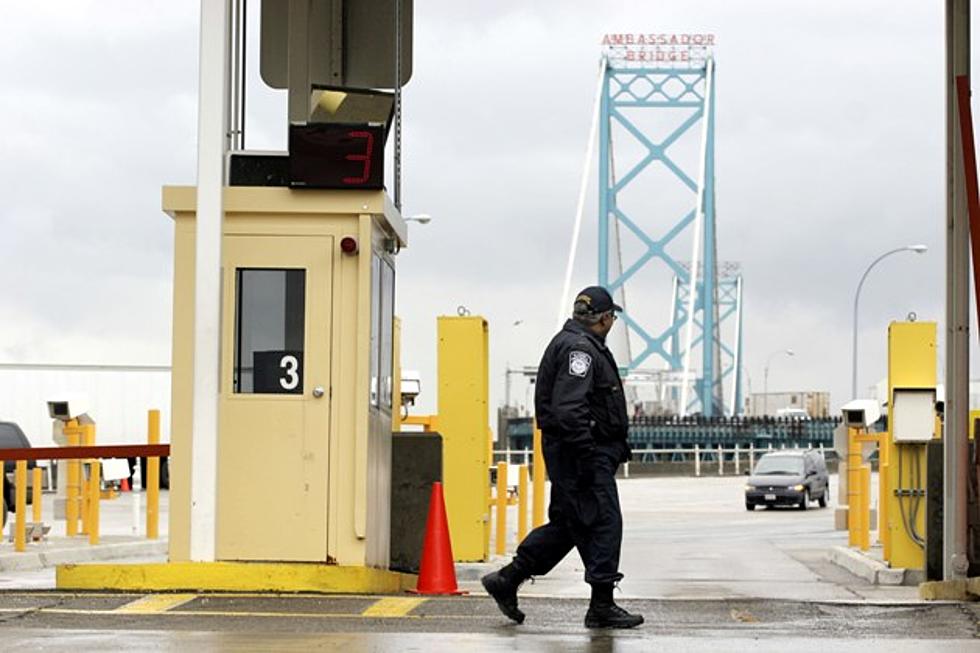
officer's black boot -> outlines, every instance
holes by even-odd
[[[585,618],[585,627],[590,628],[633,628],[643,623],[644,619],[641,615],[632,614],[615,604],[613,597],[614,586],[610,584],[593,584],[590,606]]]
[[[482,577],[481,582],[486,590],[495,600],[501,612],[510,619],[518,624],[524,623],[525,615],[518,607],[517,591],[520,586],[529,576],[516,567],[513,562],[498,570]]]

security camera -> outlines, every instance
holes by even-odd
[[[845,404],[842,408],[843,419],[847,427],[852,428],[867,428],[877,422],[880,417],[881,412],[877,401],[870,399],[855,399]]]
[[[417,371],[403,370],[400,389],[401,395],[401,401],[403,406],[414,405],[415,400],[421,391],[421,385],[420,376]]]
[[[48,412],[51,419],[67,422],[78,418],[86,414],[90,408],[88,399],[82,395],[76,394],[61,394],[58,399],[47,401]]]

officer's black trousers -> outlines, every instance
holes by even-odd
[[[574,547],[578,550],[585,567],[585,581],[591,584],[609,584],[618,582],[624,576],[618,571],[622,537],[622,517],[614,473],[618,466],[619,446],[608,449],[600,447],[594,456],[593,464],[595,471],[594,482],[587,487],[576,487],[579,463],[573,452],[557,443],[546,443],[543,450],[552,484],[549,512],[549,522],[533,530],[518,547],[514,561],[515,567],[527,576],[544,575],[557,565]]]

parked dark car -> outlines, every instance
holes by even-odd
[[[0,527],[5,527],[6,523],[8,510],[13,510],[15,503],[15,490],[14,481],[15,461],[4,461],[3,468],[3,474],[0,474],[0,512]],[[17,424],[12,422],[0,422],[0,449],[27,448],[31,447],[29,440]],[[34,469],[35,461],[28,461],[28,469]],[[31,502],[31,493],[28,491],[27,502]],[[27,482],[30,484],[30,474]]]
[[[752,511],[757,505],[772,506],[795,506],[805,511],[811,501],[817,501],[820,507],[826,507],[830,489],[828,472],[823,454],[817,450],[795,451],[766,452],[758,461],[745,486],[745,505],[747,510]]]

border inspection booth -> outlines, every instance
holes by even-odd
[[[230,187],[225,190],[225,213],[222,246],[222,312],[217,489],[216,557],[220,560],[304,561],[388,567],[388,504],[392,398],[393,250],[404,241],[404,223],[383,191],[314,191],[283,188]],[[195,188],[170,186],[163,191],[164,208],[175,220],[172,457],[170,519],[170,560],[189,560],[191,415],[193,363],[194,228]]]
[[[174,220],[174,273],[169,563],[108,571],[63,570],[58,586],[80,588],[380,592],[404,590],[413,577],[390,572],[391,437],[394,409],[393,349],[395,256],[407,243],[407,229],[400,213],[400,88],[411,75],[411,3],[400,0],[315,0],[262,4],[259,74],[268,86],[288,92],[288,151],[247,151],[244,140],[245,77],[228,71],[244,71],[244,14],[224,14],[220,2],[203,14],[198,186],[165,186],[162,209]],[[395,134],[394,171],[394,200],[385,191],[385,148],[390,131]],[[207,410],[207,419],[197,422],[198,410]],[[199,270],[196,261],[215,262]],[[216,396],[208,389],[217,377]]]

